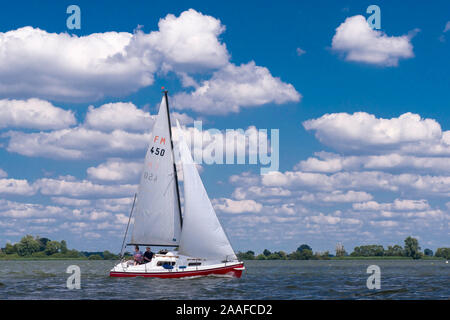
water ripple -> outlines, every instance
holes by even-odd
[[[416,261],[400,260],[398,261],[246,261],[246,270],[241,279],[210,277],[199,277],[175,279],[129,278],[111,278],[107,275],[114,262],[110,261],[0,261],[0,299],[176,299],[294,299],[448,299],[450,295],[449,283],[450,279],[450,266],[443,261]],[[367,267],[373,264],[379,265],[381,269],[381,290],[370,290],[366,287]],[[70,290],[65,287],[68,275],[65,271],[69,265],[79,265],[81,269],[81,290]]]

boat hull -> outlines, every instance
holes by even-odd
[[[142,277],[165,278],[178,278],[187,277],[210,276],[227,276],[239,278],[241,277],[242,273],[245,268],[243,263],[226,266],[208,268],[196,270],[183,271],[175,270],[168,270],[165,272],[143,272],[121,271],[110,271],[110,277]]]

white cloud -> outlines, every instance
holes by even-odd
[[[82,199],[78,199],[63,197],[51,197],[51,200],[55,203],[64,205],[69,206],[81,207],[82,206],[87,206],[91,205],[91,201],[89,200]]]
[[[204,15],[192,9],[190,9],[181,13],[179,17],[169,14],[158,22],[159,31],[153,32],[144,39],[152,49],[160,52],[163,58],[163,68],[168,69],[175,69],[181,71],[189,71],[198,70],[198,68],[209,69],[219,68],[227,64],[229,57],[225,44],[220,43],[218,37],[225,31],[225,27],[221,24],[220,20],[210,16]]]
[[[428,194],[445,195],[450,195],[450,176],[436,176],[412,174],[399,174],[397,175],[378,171],[344,172],[340,172],[330,175],[315,173],[307,173],[299,171],[287,171],[283,173],[279,172],[270,172],[262,177],[262,184],[269,187],[308,188],[329,191],[339,189],[380,190],[392,191],[407,190]]]
[[[450,21],[448,21],[445,26],[443,31],[444,33],[448,31],[450,31]]]
[[[317,216],[311,216],[307,218],[307,220],[318,224],[331,224],[333,225],[338,223],[342,220],[340,219],[342,218],[329,215],[325,215],[321,213]]]
[[[132,205],[133,199],[132,197],[128,197],[124,198],[116,198],[100,199],[96,200],[95,205],[96,208],[100,208],[100,209],[113,212],[125,212],[127,213],[127,215],[130,210]]]
[[[397,118],[385,119],[381,118],[377,118],[373,115],[363,112],[357,112],[352,114],[344,113],[340,113],[326,114],[319,118],[306,121],[302,123],[306,130],[314,130],[316,138],[323,143],[332,147],[338,150],[346,151],[361,150],[366,151],[375,149],[378,153],[381,151],[393,151],[407,153],[431,154],[435,155],[442,154],[450,154],[450,131],[442,132],[441,127],[434,119],[422,119],[419,114],[407,113],[403,114]]]
[[[26,195],[31,195],[35,194],[36,190],[34,186],[30,185],[27,180],[15,179],[0,179],[0,194],[5,194]]]
[[[36,181],[34,185],[39,189],[41,194],[46,195],[53,195],[57,196],[62,195],[69,195],[75,197],[89,197],[112,196],[126,196],[134,194],[136,191],[136,185],[125,184],[123,185],[102,185],[93,183],[87,180],[79,181],[71,181],[52,179],[44,178]]]
[[[247,108],[259,106],[270,103],[278,104],[278,105],[289,102],[296,102],[300,101],[301,96],[291,84],[284,83],[278,78],[273,77],[267,68],[257,66],[252,62],[238,66],[230,64],[215,72],[211,79],[203,81],[200,86],[190,93],[180,93],[175,95],[173,104],[174,108],[181,109],[189,109],[199,112],[210,114],[226,114],[234,112],[238,112],[241,108]]]
[[[394,36],[388,36],[383,32],[370,28],[364,16],[358,15],[346,19],[336,30],[336,34],[332,38],[332,49],[343,54],[347,61],[353,61],[384,66],[397,66],[399,59],[403,59],[410,58],[414,56],[411,40],[412,35]]]
[[[260,212],[263,208],[262,204],[258,203],[253,200],[235,200],[224,198],[219,199],[215,199],[212,201],[215,209],[226,213],[238,214],[241,213],[253,213]]]
[[[46,130],[49,129],[59,129],[68,127],[77,123],[72,111],[68,111],[54,106],[49,102],[41,99],[32,98],[27,100],[18,100],[0,99],[0,128],[11,127],[19,128],[40,129]]]
[[[318,200],[326,202],[355,202],[371,200],[373,198],[372,195],[362,191],[355,191],[351,190],[345,193],[342,192],[338,190],[334,191],[329,194],[317,194]]]
[[[25,156],[37,156],[49,158],[62,159],[66,158],[73,159],[83,159],[95,157],[99,155],[114,155],[122,153],[130,153],[144,150],[148,144],[150,134],[131,133],[121,130],[117,130],[107,133],[89,129],[81,127],[65,129],[48,132],[30,133],[26,133],[11,131],[2,136],[10,138],[7,148],[8,152],[15,152]]]
[[[116,96],[128,94],[153,83],[155,72],[175,69],[182,71],[204,70],[221,67],[228,62],[229,56],[225,46],[217,39],[224,29],[219,20],[191,9],[176,17],[170,14],[158,22],[159,30],[146,34],[139,30],[133,34],[125,32],[113,32],[97,33],[84,36],[70,35],[66,33],[50,33],[31,26],[0,33],[0,45],[3,49],[0,53],[0,95],[27,97],[42,97],[57,100],[91,100],[100,99],[107,95]]]
[[[85,126],[94,130],[107,131],[121,130],[136,131],[150,131],[152,128],[154,123],[155,117],[139,109],[132,103],[116,102],[118,103],[108,103],[96,108],[89,106],[84,122]]]
[[[87,169],[87,173],[89,178],[98,180],[109,181],[132,181],[137,182],[139,176],[142,171],[143,165],[143,161],[128,162],[121,159],[108,159],[107,162],[103,163],[96,167],[91,167]]]
[[[356,210],[369,211],[392,210],[402,211],[403,210],[425,210],[430,208],[427,199],[414,200],[404,199],[403,200],[399,199],[395,199],[393,203],[379,203],[375,201],[371,201],[360,203],[354,203],[352,208]]]
[[[107,132],[109,126],[93,125],[90,117],[91,124],[96,128],[92,129],[87,125],[81,125],[73,128],[43,132],[27,133],[15,131],[9,131],[0,136],[9,139],[6,150],[26,156],[51,158],[56,159],[87,159],[112,156],[132,155],[140,152],[143,157],[148,146],[151,132],[130,132],[119,129]],[[201,143],[197,146],[196,144],[192,146],[194,160],[200,159],[209,164],[220,161],[225,164],[227,151],[234,155],[242,153],[244,157],[251,156],[257,156],[258,150],[249,146],[257,146],[259,141],[266,141],[271,144],[266,132],[259,132],[253,125],[244,130],[239,129],[228,132],[223,132],[216,129],[209,130],[193,127],[182,129],[189,146],[196,136],[201,137]],[[178,140],[179,135],[178,128],[172,128],[174,141]],[[137,121],[124,120],[118,127],[131,125]],[[96,119],[101,123],[102,116],[95,114]],[[219,153],[215,154],[216,150],[223,150],[219,160]],[[93,114],[97,109],[90,109]],[[95,170],[91,169],[93,177]]]
[[[119,32],[98,33],[80,37],[63,33],[49,33],[41,29],[29,27],[25,27],[0,34],[0,42],[3,49],[0,55],[0,76],[1,80],[0,95],[50,98],[56,100],[70,100],[99,99],[105,95],[111,95],[128,93],[153,82],[153,72],[157,70],[154,64],[144,66],[140,60],[127,55],[126,48],[135,37],[131,33]]]
[[[382,221],[371,221],[370,224],[377,227],[385,227],[389,228],[398,226],[398,222],[389,220],[384,220]]]
[[[39,204],[22,203],[16,202],[0,199],[0,216],[12,218],[25,218],[36,217],[61,216],[67,213],[67,209],[53,206],[47,206]]]
[[[291,196],[292,193],[289,190],[277,187],[271,188],[264,187],[253,185],[255,186],[243,187],[239,187],[234,190],[232,195],[235,199],[240,200],[251,198],[255,199],[256,198],[263,198],[276,196],[279,197],[286,197]]]
[[[365,170],[369,169],[378,170],[407,169],[422,172],[450,173],[450,159],[447,157],[423,157],[404,155],[393,153],[382,155],[360,156],[343,156],[336,154],[324,152],[319,152],[315,154],[320,158],[311,157],[306,160],[300,161],[293,169],[310,172],[316,172],[331,173],[346,170]]]
[[[298,47],[296,50],[297,55],[300,56],[306,53],[306,51]]]
[[[0,178],[6,178],[8,176],[7,172],[0,168]]]

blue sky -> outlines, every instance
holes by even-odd
[[[132,5],[109,1],[77,1],[81,11],[81,30],[68,30],[66,9],[72,1],[5,3],[0,18],[0,243],[17,241],[26,233],[67,241],[69,245],[81,250],[119,250],[139,172],[151,123],[148,113],[156,115],[163,85],[169,89],[174,111],[189,131],[194,119],[202,119],[204,129],[280,129],[280,172],[261,177],[259,165],[202,165],[202,178],[235,250],[293,250],[302,243],[308,243],[317,251],[333,250],[338,241],[349,251],[359,244],[401,244],[408,235],[418,237],[422,247],[437,248],[449,245],[450,191],[450,146],[449,95],[450,3],[443,1],[427,5],[414,2],[407,5],[400,1],[294,2],[253,1],[213,3],[209,1],[193,1],[189,3],[137,2]],[[371,30],[365,22],[366,10],[373,3],[381,8],[381,30]]]

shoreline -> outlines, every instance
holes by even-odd
[[[307,260],[283,259],[247,259],[242,259],[245,261],[319,261],[342,260],[414,260],[421,261],[419,260],[436,261],[441,261],[446,260],[445,258],[435,257],[423,258],[419,259],[415,259],[408,257],[390,257],[371,256],[367,257],[331,257],[328,259],[311,259]],[[63,260],[75,260],[98,261],[115,261],[118,259],[94,259],[96,260],[85,258],[49,258],[27,257],[19,257],[21,258],[14,257],[8,258],[0,257],[0,261],[40,261]]]

